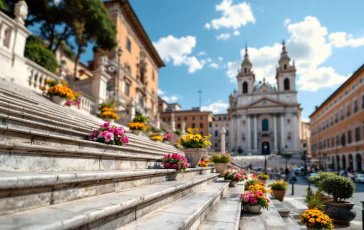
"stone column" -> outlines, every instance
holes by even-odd
[[[277,140],[278,140],[277,133],[277,127],[276,114],[273,114],[274,120],[274,150],[276,153],[278,149]]]
[[[254,151],[257,151],[258,150],[257,145],[257,140],[258,142],[257,137],[258,137],[257,132],[257,118],[255,115],[254,120]]]
[[[107,83],[112,77],[106,73],[106,69],[105,65],[107,60],[106,57],[102,56],[99,60],[100,64],[99,68],[92,72],[93,73],[92,82],[92,90],[91,88],[92,96],[97,99],[97,103],[101,103],[103,101],[107,99],[107,92]]]
[[[225,146],[226,147],[225,139],[226,131],[224,127],[224,125],[221,131],[220,130],[221,140],[221,151],[222,153],[226,152]]]
[[[157,117],[156,122],[157,129],[160,129],[160,113],[157,113]]]
[[[241,115],[238,115],[236,119],[237,135],[237,149],[240,146],[242,145],[240,145],[241,141]]]
[[[135,115],[135,104],[136,104],[134,100],[133,100],[129,106],[128,111],[130,117],[130,121],[132,121],[134,119]]]
[[[281,131],[280,129],[281,133],[281,148],[284,148],[285,147],[284,132],[284,117],[282,113],[281,115]]]
[[[187,133],[185,132],[185,128],[186,124],[185,121],[183,121],[181,127],[182,130],[181,131],[182,135],[183,134]]]
[[[173,133],[175,130],[175,117],[173,112],[171,115],[171,126]]]
[[[247,147],[248,145],[248,151],[251,151],[251,137],[250,122],[250,117],[251,116],[247,115],[247,124],[248,128],[247,129],[248,131],[246,136],[246,140],[248,144]]]

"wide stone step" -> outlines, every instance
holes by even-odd
[[[228,182],[221,180],[219,180],[207,186],[206,186],[199,190],[168,205],[162,208],[161,208],[147,216],[120,228],[117,230],[158,230],[162,229],[165,230],[188,229],[197,229],[198,227],[217,204],[228,188]]]
[[[199,230],[239,230],[239,225],[241,213],[242,204],[240,199],[240,195],[244,192],[244,184],[239,184],[235,187],[231,187],[213,210],[207,217],[205,221],[200,225]]]
[[[46,229],[92,229],[96,228],[101,229],[115,229],[142,217],[152,212],[158,208],[166,205],[199,189],[207,187],[209,190],[199,195],[200,199],[206,200],[206,196],[210,197],[213,192],[217,197],[224,189],[221,183],[219,187],[212,187],[209,185],[219,174],[212,174],[210,175],[202,175],[184,179],[177,181],[170,181],[138,187],[125,191],[111,193],[68,202],[11,214],[0,216],[0,229],[35,229],[39,230]],[[220,190],[219,194],[216,190]]]
[[[89,172],[81,171],[34,173],[24,172],[0,172],[0,208],[0,215],[12,213],[40,207],[103,194],[108,193],[121,191],[139,186],[163,182],[171,179],[177,171],[170,169],[141,169],[139,170],[92,171]],[[205,175],[213,173],[213,168],[193,168],[187,169],[186,173],[177,175],[177,181],[182,179],[199,175]]]

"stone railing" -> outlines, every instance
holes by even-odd
[[[33,89],[39,92],[40,92],[40,86],[41,86],[45,85],[45,81],[48,80],[55,80],[59,81],[60,77],[57,75],[51,72],[39,65],[32,61],[28,59],[27,58],[25,64],[26,62],[28,73],[28,86]]]
[[[77,81],[73,81],[71,87],[72,85],[73,90],[83,92],[87,94],[88,95],[92,95],[92,83],[93,79],[91,78],[86,79]]]
[[[120,124],[124,126],[128,127],[128,123],[131,121],[130,116],[130,115],[127,110],[122,110],[124,111],[117,111],[117,115],[121,118],[115,122],[119,124]]]
[[[87,113],[96,115],[97,110],[97,106],[98,106],[94,99],[93,99],[81,92],[80,91],[81,96],[80,97],[81,102],[80,106],[80,110]]]

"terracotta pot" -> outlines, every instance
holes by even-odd
[[[179,172],[174,172],[176,173],[169,174],[168,177],[168,181],[175,181],[177,179],[178,173]]]
[[[230,187],[236,187],[237,181],[230,181],[229,186]]]
[[[266,180],[260,180],[259,178],[259,184],[264,185],[266,185]]]
[[[104,118],[105,121],[110,123],[114,123],[114,119],[112,119]]]
[[[66,103],[66,99],[59,96],[52,96],[52,101],[57,104],[60,105],[64,105]]]
[[[189,167],[192,168],[196,168],[198,165],[205,151],[204,149],[192,148],[186,148],[188,149],[183,149],[183,153],[184,152],[189,164]]]
[[[353,208],[355,204],[350,202],[340,203],[331,202],[327,202],[325,208],[325,212],[330,218],[334,219],[334,223],[345,225],[350,225],[350,221],[352,221],[356,216],[356,212]]]
[[[133,133],[138,136],[140,136],[142,132],[141,130],[132,130],[132,134]]]
[[[261,211],[262,207],[261,205],[255,205],[253,206],[246,206],[245,209],[246,211],[253,214],[257,214]]]
[[[214,163],[214,165],[216,172],[221,174],[221,173],[225,172],[227,165],[227,163]]]
[[[276,190],[272,190],[272,194],[274,198],[278,199],[279,201],[283,201],[285,194],[286,191]]]

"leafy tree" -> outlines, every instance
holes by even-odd
[[[0,0],[0,11],[1,11],[7,15],[8,16],[12,18],[14,17],[14,16],[11,6],[4,0]]]
[[[241,146],[239,146],[237,152],[238,150],[238,154],[242,154],[243,152],[243,148],[242,150]]]
[[[55,72],[57,67],[58,67],[56,59],[54,55],[50,50],[46,49],[43,45],[43,41],[39,38],[33,35],[32,35],[27,38],[25,47],[24,56],[28,58],[38,64],[42,66],[48,70],[52,72]]]

